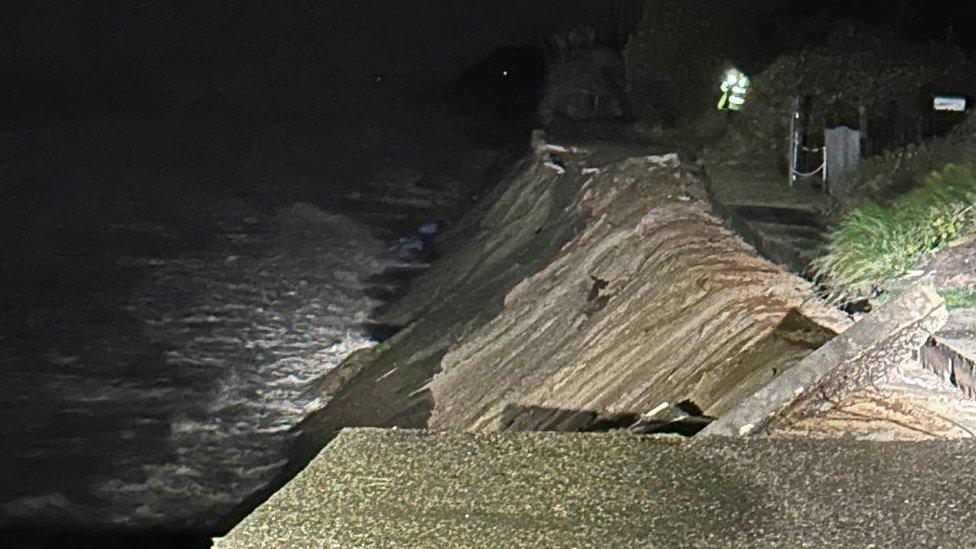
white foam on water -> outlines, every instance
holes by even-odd
[[[168,395],[172,400],[165,456],[140,456],[94,486],[95,495],[109,502],[102,518],[108,523],[145,526],[177,522],[191,526],[215,520],[273,478],[285,463],[286,447],[298,423],[325,403],[314,384],[352,352],[376,344],[358,327],[379,303],[365,295],[364,279],[387,268],[385,244],[369,236],[369,231],[344,217],[321,212],[309,206],[296,206],[263,224],[229,218],[221,221],[221,232],[204,251],[170,260],[127,260],[149,268],[147,279],[136,288],[126,308],[141,321],[152,340],[164,346],[163,366],[202,374],[209,388]],[[90,392],[82,387],[74,398],[163,398],[165,390],[150,394]]]

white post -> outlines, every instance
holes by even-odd
[[[799,97],[794,97],[791,103],[790,122],[790,127],[788,159],[788,184],[792,189],[796,178],[796,173],[800,146],[799,137],[800,128],[799,111],[800,101]]]
[[[830,193],[828,177],[828,143],[825,137],[824,144],[822,150],[823,166],[822,173],[822,179],[824,192],[829,195]]]

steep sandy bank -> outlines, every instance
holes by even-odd
[[[818,301],[808,283],[763,259],[711,214],[703,180],[674,156],[634,156],[634,150],[602,145],[590,150],[537,145],[536,155],[518,165],[496,192],[465,218],[446,239],[443,258],[413,284],[412,291],[377,320],[405,328],[381,346],[350,358],[321,384],[329,402],[305,427],[318,444],[346,426],[390,426],[456,429],[583,429],[576,412],[588,411],[591,418],[645,413],[663,401],[691,400],[709,414],[720,414],[824,343],[845,326],[843,319]]]

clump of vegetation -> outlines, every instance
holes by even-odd
[[[952,309],[972,309],[976,308],[976,288],[958,287],[940,293],[945,300],[947,308]]]
[[[929,174],[919,186],[888,202],[867,202],[851,208],[841,218],[836,228],[829,233],[822,253],[812,264],[818,279],[838,301],[851,302],[872,297],[884,291],[887,283],[903,275],[917,265],[921,258],[975,228],[973,211],[976,206],[976,161],[959,164],[951,164]]]

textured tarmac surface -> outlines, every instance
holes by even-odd
[[[343,431],[301,474],[218,543],[217,547],[968,547],[976,546],[976,444],[969,442],[883,443],[878,442],[747,439],[676,440],[620,435],[525,433],[470,435],[364,429]]]

